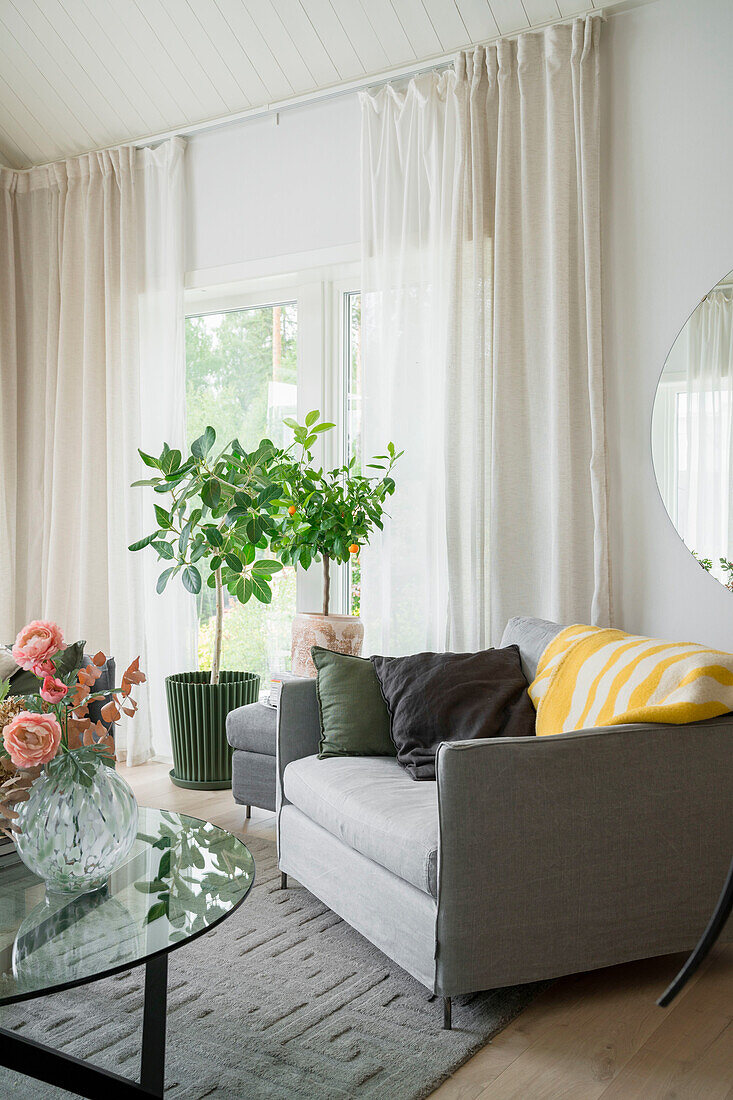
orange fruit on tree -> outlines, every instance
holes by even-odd
[[[288,509],[289,514],[292,516],[296,513],[296,506],[293,504],[291,504]]]
[[[358,553],[359,549],[359,545],[356,543],[352,543],[349,547],[349,552],[350,554],[354,554]]]

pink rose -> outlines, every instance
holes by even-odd
[[[4,745],[13,763],[20,768],[29,768],[47,763],[55,757],[61,740],[62,731],[58,721],[51,714],[41,714],[24,711],[16,715],[3,731]]]
[[[12,655],[17,664],[23,669],[32,671],[37,675],[43,675],[53,671],[49,660],[63,648],[64,642],[61,630],[55,623],[37,620],[28,624],[19,632],[12,650]]]
[[[68,690],[67,686],[59,678],[49,675],[45,675],[40,691],[41,696],[48,704],[56,704],[65,698]]]

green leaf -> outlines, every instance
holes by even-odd
[[[179,540],[178,539],[179,553],[184,556],[188,543],[192,524],[190,519],[183,527],[180,533]]]
[[[212,510],[217,507],[221,499],[221,486],[218,480],[211,478],[204,483],[201,492],[201,498],[204,504]]]
[[[306,414],[305,419],[305,426],[309,427],[318,421],[320,414],[319,410],[313,410]]]
[[[174,556],[174,552],[172,546],[168,543],[162,540],[155,540],[150,544],[158,553],[160,558],[167,559],[172,559]]]
[[[158,879],[152,881],[138,882],[134,883],[134,887],[138,892],[147,894],[158,893],[168,888],[168,885]]]
[[[182,576],[183,585],[189,592],[195,595],[200,592],[202,584],[200,572],[195,566],[189,565],[184,570]]]
[[[215,443],[216,437],[216,433],[213,427],[208,426],[203,434],[194,441],[191,446],[192,454],[201,459],[205,458]]]
[[[157,878],[160,880],[164,880],[170,873],[171,865],[171,850],[169,849],[165,851],[160,860]]]
[[[272,599],[272,592],[270,586],[265,580],[258,576],[252,574],[251,579],[253,596],[260,602],[264,604],[269,604]]]
[[[156,539],[157,532],[155,532],[148,536],[147,536],[128,546],[128,550],[133,552],[141,550],[151,544]]]
[[[143,923],[146,925],[152,923],[161,917],[166,915],[167,907],[164,902],[158,902],[151,907],[147,914]]]
[[[174,571],[174,566],[163,571],[159,577],[156,586],[156,593],[161,594],[164,590],[170,577]]]
[[[84,655],[85,641],[81,640],[66,647],[54,658],[53,662],[60,677],[64,677],[71,673],[75,673],[84,663]]]
[[[161,465],[160,461],[152,456],[147,454],[140,449],[137,450],[141,458],[146,465],[152,468],[160,469]]]
[[[241,573],[243,568],[243,563],[239,557],[239,556],[231,552],[227,552],[224,556],[227,563],[232,570],[237,573]]]
[[[209,552],[209,548],[204,540],[196,543],[191,552],[190,557],[191,563],[195,563],[203,557]]]
[[[181,451],[177,449],[167,451],[162,461],[161,466],[164,473],[169,476],[180,468],[181,461]]]
[[[282,570],[283,567],[281,563],[277,561],[261,559],[254,562],[252,566],[252,573],[261,575],[270,576]]]
[[[172,525],[170,513],[160,505],[155,504],[154,507],[156,517],[159,527],[163,529],[169,529]]]
[[[291,418],[284,418],[283,423],[289,427],[294,431],[300,430],[300,426],[297,421]]]
[[[224,542],[223,537],[219,529],[213,526],[208,526],[203,529],[203,533],[211,546],[218,547],[222,547]]]
[[[331,429],[335,427],[335,424],[330,422],[322,422],[311,429],[312,434],[320,433]]]

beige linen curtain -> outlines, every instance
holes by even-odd
[[[418,75],[403,88],[387,87],[362,95],[362,302],[365,453],[380,453],[388,438],[403,449],[387,532],[362,558],[362,604],[369,650],[391,653],[428,649],[476,649],[497,643],[509,616],[527,614],[563,621],[608,622],[609,600],[606,517],[606,467],[601,350],[599,172],[599,19],[590,19],[464,52],[449,71]]]
[[[166,605],[156,597],[141,556],[130,555],[126,547],[149,528],[144,497],[129,484],[142,475],[136,447],[155,449],[167,427],[172,440],[183,437],[183,344],[182,163],[184,144],[178,139],[153,150],[117,148],[22,172],[0,168],[0,463],[0,640],[9,641],[27,620],[42,617],[58,621],[68,640],[85,637],[92,652],[102,649],[123,664],[138,654],[154,689],[145,699],[138,719],[120,729],[121,746],[132,764],[153,754],[153,727],[164,736],[154,749],[166,751],[162,696],[162,653],[191,667],[193,632],[185,627],[189,613],[172,598]]]

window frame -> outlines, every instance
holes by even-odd
[[[336,423],[336,430],[323,434],[314,448],[315,458],[327,468],[343,464],[347,443],[348,351],[346,314],[349,294],[360,290],[360,265],[355,260],[316,268],[257,278],[247,278],[224,284],[188,286],[184,295],[184,318],[295,303],[297,312],[298,351],[297,355],[298,419],[302,420],[310,409],[319,409],[325,418]],[[317,562],[307,571],[296,569],[296,611],[320,611],[322,604],[322,574]],[[338,566],[331,574],[331,611],[336,614],[349,614],[349,566]]]

